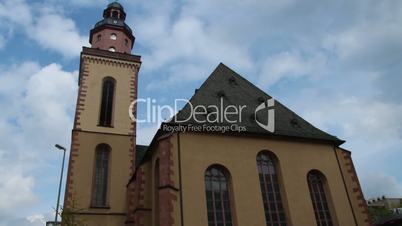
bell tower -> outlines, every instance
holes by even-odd
[[[141,63],[141,57],[131,54],[135,39],[132,30],[125,22],[126,14],[121,4],[114,2],[109,4],[103,13],[103,19],[97,23],[90,32],[90,38],[91,48],[83,47],[80,60],[79,81],[79,88],[72,137],[64,206],[64,211],[70,213],[74,220],[89,226],[124,226],[126,218],[126,186],[134,170],[136,125],[129,117],[129,106],[137,97],[137,78]]]
[[[104,50],[108,50],[112,52],[131,53],[131,49],[133,48],[135,39],[129,26],[125,24],[126,14],[123,7],[118,2],[113,2],[104,10],[103,15],[104,19],[95,24],[94,28],[90,32],[90,42],[93,48]]]

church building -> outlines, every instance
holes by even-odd
[[[136,144],[137,131],[135,122],[130,115],[136,115],[137,106],[129,107],[137,99],[138,87],[138,77],[141,65],[141,56],[131,54],[135,43],[134,31],[125,23],[126,13],[120,2],[113,2],[103,11],[103,19],[96,24],[90,32],[90,48],[83,47],[80,59],[79,86],[73,130],[64,205],[65,216],[61,225],[94,226],[322,226],[371,226],[366,204],[351,158],[351,152],[340,147],[345,142],[315,127],[228,67],[221,63],[195,92],[187,104],[173,117],[161,125],[148,146]]]

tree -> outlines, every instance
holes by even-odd
[[[61,207],[61,213],[59,213],[60,218],[61,216],[62,222],[62,226],[87,226],[87,224],[85,222],[85,220],[79,218],[76,213],[81,211],[84,209],[77,209],[76,207],[77,205],[75,199],[72,199],[71,204],[67,207]]]
[[[369,210],[369,214],[374,223],[381,219],[385,217],[387,217],[393,215],[393,211],[385,208],[383,207],[369,207],[368,210]]]

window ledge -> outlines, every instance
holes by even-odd
[[[91,209],[110,209],[110,207],[108,206],[90,206]]]
[[[99,127],[110,128],[114,128],[114,126],[106,126],[98,124],[97,126]]]

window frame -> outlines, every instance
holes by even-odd
[[[111,146],[105,143],[101,143],[96,146],[95,150],[94,159],[92,186],[92,190],[90,204],[90,208],[103,208],[108,209],[109,207],[109,190],[111,162],[111,155],[112,151]],[[98,167],[98,153],[102,151],[105,151],[107,154],[107,166],[106,170],[103,175],[105,177],[104,180],[104,184],[101,184],[105,187],[104,188],[103,194],[98,194],[98,192],[103,192],[97,190],[97,186],[99,185],[97,182],[98,177],[97,173]],[[104,203],[98,203],[98,195],[104,196],[101,198],[103,202]]]
[[[326,225],[332,226],[337,225],[336,218],[334,212],[332,201],[328,187],[328,183],[327,179],[321,171],[313,169],[315,170],[310,170],[307,174],[307,183],[314,214],[317,226],[328,226]],[[317,187],[317,184],[313,187],[310,180],[312,176],[317,176],[320,183],[320,186]],[[316,199],[317,189],[312,194],[312,187],[313,190],[319,188],[318,195],[319,200]],[[319,204],[319,209],[316,208],[317,204]],[[322,218],[320,212],[323,212]]]
[[[113,128],[114,114],[115,104],[117,85],[117,83],[115,79],[109,76],[103,79],[102,82],[100,97],[100,106],[99,111],[98,126],[100,127],[104,127]],[[109,99],[107,99],[108,97],[104,97],[104,92],[105,86],[107,82],[111,82],[113,85],[112,93],[112,97]],[[105,98],[108,100],[104,103]],[[111,105],[109,108],[107,106]],[[105,104],[106,106],[103,105]]]
[[[262,150],[257,154],[256,158],[256,162],[258,175],[258,179],[260,187],[263,204],[265,222],[267,226],[278,225],[289,225],[288,214],[286,210],[286,199],[282,183],[281,177],[279,160],[276,155],[272,152],[267,150]],[[271,167],[271,171],[275,173],[264,173],[264,162],[268,165],[267,170],[269,171]],[[266,176],[269,176],[269,181],[267,180]],[[262,158],[265,156],[267,159]],[[274,184],[277,183],[276,187]],[[273,192],[268,192],[271,190]],[[281,214],[282,211],[283,217]],[[272,195],[272,199],[270,198]]]
[[[216,226],[220,225],[227,226],[232,226],[236,225],[235,210],[234,205],[235,205],[233,196],[232,181],[230,173],[227,168],[221,165],[214,164],[210,166],[206,169],[204,173],[205,195],[206,204],[207,220],[209,226]],[[220,172],[225,179],[226,195],[225,197],[225,191],[219,190],[218,194],[220,199],[220,204],[221,208],[219,209],[216,208],[216,203],[219,199],[216,199],[214,190],[212,190],[213,184],[213,179],[207,180],[207,173],[212,173],[211,170],[216,170]],[[220,223],[218,220],[217,213],[222,212],[222,220]],[[212,193],[211,194],[212,200],[209,200],[208,191]],[[210,211],[213,215],[213,221],[211,221],[210,216]],[[212,202],[211,211],[210,210],[208,202]],[[227,213],[231,220],[227,222]],[[208,189],[208,182],[209,182],[211,189],[210,191]],[[219,188],[221,189],[222,184],[219,184]],[[224,211],[228,209],[230,211]]]

